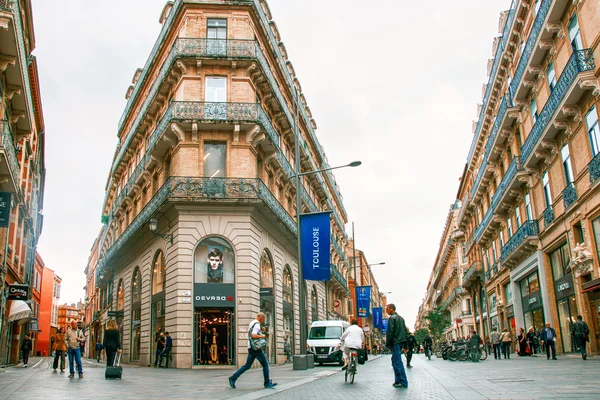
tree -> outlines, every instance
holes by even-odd
[[[427,328],[421,328],[414,332],[414,334],[415,338],[418,344],[422,344],[424,340],[425,337],[429,331]]]
[[[451,326],[451,322],[448,313],[443,310],[439,307],[429,312],[425,318],[429,321],[428,328],[433,339],[436,343],[440,341],[442,337],[444,332]]]

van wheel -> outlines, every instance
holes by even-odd
[[[324,364],[322,362],[318,362],[318,365],[321,366]]]

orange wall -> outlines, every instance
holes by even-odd
[[[41,355],[49,355],[51,352],[50,345],[51,327],[52,304],[55,276],[54,271],[48,268],[44,268],[42,276],[42,283],[40,305],[40,310],[38,324],[40,331],[38,334],[37,340],[36,351],[40,351]]]

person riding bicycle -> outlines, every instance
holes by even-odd
[[[432,350],[433,341],[432,338],[429,333],[427,333],[424,339],[423,343],[423,347],[426,355],[429,354]]]
[[[364,340],[364,333],[362,329],[358,325],[358,320],[353,319],[350,326],[346,329],[341,338],[341,340],[344,344],[343,354],[344,362],[344,367],[343,365],[342,370],[346,369],[349,363],[350,357],[350,353],[352,349],[359,349],[363,348]]]

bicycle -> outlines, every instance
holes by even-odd
[[[357,370],[358,358],[358,350],[353,348],[350,352],[350,360],[345,371],[345,382],[348,382],[348,378],[350,377],[350,383],[353,384],[355,375]]]
[[[431,360],[431,355],[432,351],[431,346],[427,345],[426,344],[424,351],[426,357],[430,360]]]

